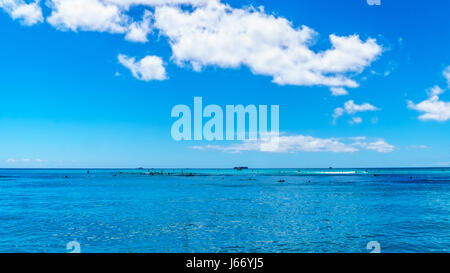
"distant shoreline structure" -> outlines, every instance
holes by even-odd
[[[251,168],[243,166],[236,166],[238,167],[224,169],[216,168],[207,169],[177,168],[147,168],[117,169],[88,169],[65,169],[68,171],[72,171],[74,175],[83,175],[110,174],[113,176],[157,176],[164,177],[168,176],[181,177],[208,176],[215,177],[223,177],[230,176],[253,177],[276,176],[280,177],[307,176],[373,176],[396,175],[402,176],[406,175],[412,178],[420,175],[429,174],[434,174],[438,175],[443,174],[450,175],[450,168],[395,168],[374,168],[370,169],[362,168],[355,168],[351,169],[347,168],[338,169],[320,168],[313,169],[309,168],[277,168],[271,169]],[[51,169],[42,169],[43,172],[51,171]],[[61,169],[57,169],[56,172],[61,172]],[[33,169],[39,172],[40,169]],[[33,171],[31,168],[27,171]]]

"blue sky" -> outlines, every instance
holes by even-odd
[[[72,0],[39,1],[0,0],[0,152],[0,167],[232,167],[238,165],[257,167],[355,167],[450,166],[450,117],[449,66],[450,22],[448,18],[449,1],[382,1],[380,6],[370,6],[363,0],[335,1],[320,0],[284,1],[216,1],[217,8],[207,8],[204,0],[159,1],[149,0],[85,0],[80,13],[74,12]],[[216,104],[224,107],[228,104],[280,105],[280,127],[286,149],[272,152],[249,149],[238,141],[174,141],[169,133],[175,119],[170,116],[171,108],[179,103],[193,107],[193,96],[203,96],[203,104]],[[341,46],[333,51],[330,36],[341,38]],[[348,95],[334,96],[330,88],[344,88]],[[198,20],[193,12],[203,12],[208,20]],[[218,10],[229,4],[227,13],[221,14]],[[228,152],[227,147],[239,147],[237,152]],[[127,62],[119,62],[119,55],[126,56]],[[199,28],[213,35],[207,36],[198,32]],[[147,63],[139,62],[148,56],[152,57]],[[305,42],[302,35],[310,36],[311,40]],[[266,55],[273,58],[263,62]],[[328,49],[330,57],[323,55]]]

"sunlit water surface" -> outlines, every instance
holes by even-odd
[[[368,241],[379,241],[382,252],[450,252],[450,169],[437,169],[301,170],[297,169],[235,170],[183,170],[183,177],[180,170],[163,170],[164,176],[155,173],[161,170],[90,170],[89,174],[84,170],[4,170],[0,171],[0,252],[68,252],[66,246],[69,241],[79,241],[82,252],[370,252],[366,248]]]

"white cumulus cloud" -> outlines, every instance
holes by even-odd
[[[223,68],[231,68],[248,67],[253,74],[269,76],[276,83],[282,85],[298,85],[309,86],[320,85],[339,88],[354,88],[360,85],[352,78],[369,66],[384,51],[374,38],[361,39],[357,34],[347,36],[329,35],[330,49],[319,51],[310,49],[318,35],[312,28],[303,25],[297,26],[283,17],[269,14],[262,8],[236,8],[217,0],[46,0],[45,2],[51,13],[45,20],[57,29],[67,31],[92,31],[123,34],[128,41],[137,42],[147,42],[149,33],[155,32],[158,37],[163,36],[167,37],[172,51],[172,60],[180,66],[190,65],[196,72],[207,66],[215,66]],[[11,3],[25,7],[16,12],[16,17],[35,18],[27,20],[28,24],[43,20],[39,1],[27,5],[23,0],[0,0],[1,6],[13,15]],[[132,7],[140,7],[143,11],[143,16],[130,11]],[[344,95],[344,89],[336,89],[334,94]],[[31,7],[39,13],[30,13]]]
[[[350,115],[351,115],[355,114],[359,112],[376,111],[380,109],[368,103],[364,103],[359,105],[355,104],[353,100],[348,100],[350,101],[345,102],[343,107],[339,107],[334,110],[333,117],[334,122],[340,117],[346,113]],[[356,119],[352,120],[356,123],[361,123],[362,119],[359,120],[358,118],[355,120]]]
[[[331,87],[330,90],[333,96],[343,96],[348,95],[348,91],[345,89],[341,87]]]
[[[238,153],[246,151],[256,151],[263,152],[284,153],[315,152],[351,153],[360,151],[360,149],[372,150],[378,152],[385,153],[394,151],[395,147],[382,139],[377,139],[373,141],[367,141],[365,137],[351,138],[341,140],[336,138],[318,138],[310,136],[300,135],[286,135],[284,136],[273,136],[269,138],[263,138],[259,140],[246,140],[240,143],[232,144],[227,146],[223,145],[215,145],[193,146],[191,148],[199,150],[217,150],[228,153]]]
[[[444,91],[439,87],[435,85],[428,93],[428,99],[416,104],[411,101],[408,101],[408,107],[413,110],[419,111],[424,113],[419,116],[419,120],[427,121],[431,120],[438,121],[446,121],[450,119],[450,102],[441,101],[439,97]]]
[[[120,53],[118,56],[119,63],[129,69],[134,77],[140,80],[146,81],[157,80],[164,80],[167,78],[165,69],[163,65],[163,62],[161,58],[157,56],[147,56],[138,61],[133,57],[129,57]]]
[[[128,32],[125,37],[125,39],[131,41],[136,42],[140,42],[144,43],[148,41],[147,35],[152,31],[151,23],[152,13],[148,11],[145,11],[144,16],[141,22],[135,22],[131,23],[129,27]]]
[[[0,0],[0,8],[3,8],[13,19],[17,19],[21,21],[25,25],[33,25],[38,23],[43,22],[43,17],[42,10],[39,4],[41,0],[35,0],[34,2],[28,3],[22,0]]]
[[[360,105],[356,104],[355,104],[353,100],[348,100],[344,105],[345,112],[349,114],[354,114],[358,112],[374,111],[378,110],[378,108],[368,103],[364,103]]]
[[[50,7],[52,10],[51,15],[46,19],[50,24],[59,29],[64,30],[79,31],[77,30],[90,31],[108,32],[115,33],[126,33],[128,18],[118,6],[101,0],[52,0],[48,2]]]
[[[198,7],[192,11],[186,11],[176,6],[163,6],[155,8],[155,27],[159,29],[161,33],[169,38],[173,53],[172,59],[179,65],[188,64],[192,66],[194,70],[199,71],[205,66],[216,66],[224,68],[235,68],[246,65],[254,74],[271,76],[274,82],[281,85],[316,85],[357,87],[358,83],[348,77],[347,72],[360,72],[372,62],[383,51],[375,39],[361,40],[358,35],[346,36],[338,36],[333,34],[329,36],[332,47],[326,51],[316,52],[310,49],[316,35],[315,31],[305,25],[295,29],[292,23],[282,17],[277,17],[267,14],[261,9],[241,9],[233,8],[228,5],[213,1],[212,3]]]
[[[411,101],[407,101],[408,108],[422,113],[418,118],[423,121],[438,121],[442,122],[445,121],[450,120],[450,102],[442,101],[439,96],[446,91],[438,86],[435,86],[427,91],[428,97],[427,99],[419,103],[415,103]],[[449,66],[443,70],[443,74],[447,81],[450,88],[450,66]]]

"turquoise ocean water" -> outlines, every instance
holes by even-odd
[[[66,244],[74,240],[80,244],[82,252],[369,252],[366,247],[368,242],[375,241],[380,244],[381,252],[450,252],[450,168],[411,169],[246,169],[241,171],[228,169],[90,169],[52,169],[0,169],[0,252],[68,252]]]

